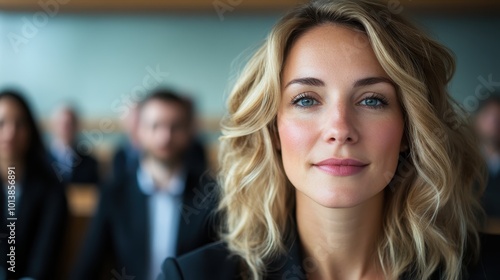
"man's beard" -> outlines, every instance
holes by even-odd
[[[489,149],[493,149],[495,151],[500,151],[500,136],[492,136],[488,137],[483,137],[483,142]]]
[[[160,163],[165,166],[170,167],[180,164],[183,158],[182,154],[177,154],[166,157],[158,156],[154,154],[150,153],[149,156],[154,160]]]

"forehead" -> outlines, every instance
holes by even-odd
[[[283,71],[283,78],[293,79],[297,76],[307,76],[316,77],[328,81],[337,76],[347,77],[368,76],[375,75],[388,77],[379,62],[371,46],[369,39],[365,33],[343,25],[327,23],[317,26],[307,31],[298,38],[291,47],[286,59]]]
[[[68,108],[61,108],[57,110],[53,117],[54,117],[55,120],[64,121],[76,121],[76,116],[75,112]]]
[[[186,117],[186,111],[184,107],[179,102],[175,101],[170,101],[157,99],[153,99],[143,104],[140,110],[139,116],[141,120],[145,120],[149,121],[169,119],[177,119]]]
[[[9,116],[16,117],[20,117],[24,116],[24,113],[20,104],[15,100],[9,97],[1,99],[0,100],[0,115],[3,117]]]

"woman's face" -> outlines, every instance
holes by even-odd
[[[29,130],[26,118],[21,106],[13,99],[7,97],[0,99],[0,160],[5,161],[17,161],[26,154],[29,143]]]
[[[403,114],[399,104],[396,89],[392,82],[379,63],[369,43],[367,35],[339,25],[325,24],[309,30],[294,43],[286,59],[282,75],[282,99],[277,119],[280,146],[284,168],[287,176],[296,189],[298,195],[304,196],[323,206],[331,208],[353,207],[362,203],[378,194],[385,188],[396,171],[404,129]]]

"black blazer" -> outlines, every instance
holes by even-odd
[[[482,201],[483,206],[487,216],[494,218],[500,219],[500,172],[497,172],[497,174],[489,174],[487,184],[483,194]]]
[[[17,217],[15,232],[16,273],[9,272],[6,279],[17,279],[23,277],[31,277],[38,280],[45,279],[53,279],[57,266],[57,257],[63,244],[62,240],[66,224],[67,212],[67,202],[63,186],[58,181],[50,170],[44,170],[40,167],[27,166],[24,178],[16,178],[17,182],[21,184],[19,203],[15,209]],[[11,244],[8,244],[7,237],[10,233],[4,223],[0,230],[0,275],[10,267],[7,263],[7,254]],[[2,221],[6,223],[7,207],[5,194],[3,189],[0,193],[0,210]]]
[[[74,158],[73,166],[68,166],[64,163],[58,161],[53,153],[49,153],[48,158],[50,162],[50,165],[60,181],[64,182],[66,184],[70,183],[85,184],[99,184],[99,168],[98,163],[96,159],[90,155],[85,155],[78,152],[76,148],[72,148],[75,153],[73,156]]]
[[[162,272],[156,280],[224,280],[243,279],[242,274],[242,261],[238,256],[231,255],[227,247],[223,242],[220,241],[203,247],[195,251],[178,258],[167,258],[162,267]],[[297,237],[293,242],[289,242],[288,247],[289,249],[288,254],[281,256],[270,263],[267,268],[266,277],[267,280],[290,279],[298,280],[307,279],[306,274],[307,262],[302,261],[299,239]],[[481,240],[482,246],[481,259],[478,264],[468,268],[469,275],[464,279],[476,280],[485,279],[490,280],[499,279],[500,273],[500,235],[482,235]],[[409,274],[402,277],[403,280],[415,280]],[[440,279],[438,271],[432,278],[436,280]]]
[[[132,275],[139,279],[146,279],[147,273],[149,250],[149,222],[147,196],[140,191],[138,183],[135,173],[130,179],[125,178],[111,186],[102,188],[102,195],[97,212],[90,225],[81,255],[72,274],[72,279],[98,279],[107,251],[112,254],[111,258],[115,262],[114,267],[120,274],[123,267],[127,275]],[[216,240],[215,228],[216,218],[212,215],[217,195],[214,192],[213,184],[200,184],[200,176],[189,172],[187,177],[183,199],[181,217],[178,230],[176,250],[178,255],[188,252]],[[106,279],[113,278],[111,272],[107,271]]]
[[[128,141],[117,148],[113,156],[111,169],[110,178],[105,178],[112,181],[115,180],[125,173],[132,173],[136,170],[139,165],[140,151],[135,147]]]

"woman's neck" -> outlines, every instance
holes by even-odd
[[[385,279],[377,255],[377,243],[382,230],[382,218],[384,194],[382,192],[364,203],[352,208],[340,208],[334,209],[321,206],[302,193],[297,191],[296,199],[297,205],[296,215],[298,231],[303,249],[308,262],[314,264],[308,266],[308,279],[329,279],[333,280],[356,279]]]

